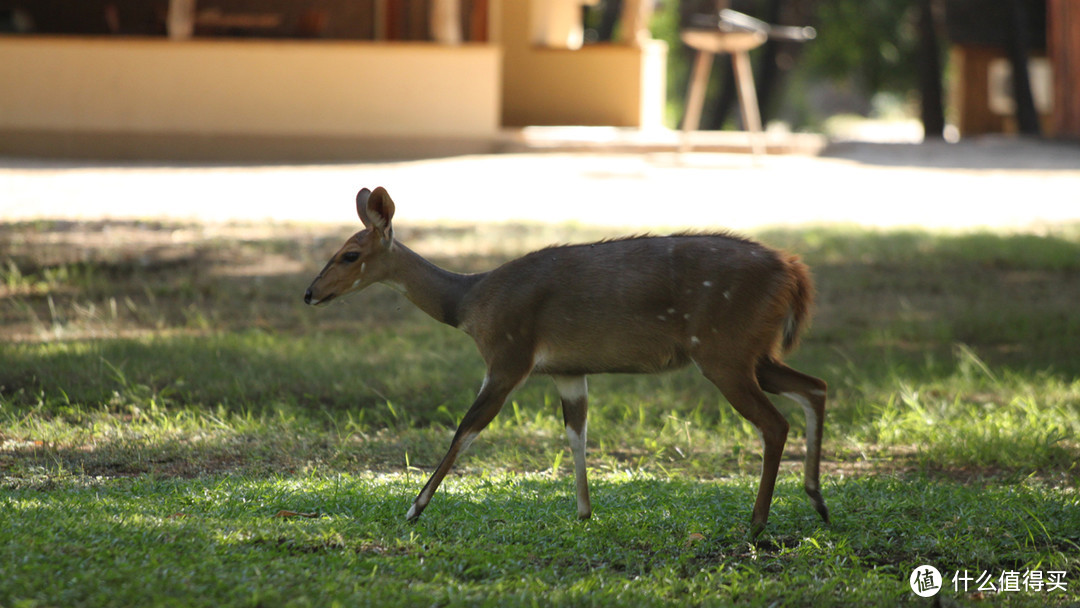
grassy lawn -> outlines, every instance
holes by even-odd
[[[789,362],[831,384],[822,479],[833,522],[824,526],[801,491],[805,422],[798,405],[776,400],[793,425],[768,527],[755,542],[747,536],[761,453],[756,434],[694,369],[656,376],[590,377],[590,469],[594,516],[584,523],[575,518],[572,465],[553,383],[541,377],[530,379],[460,461],[417,524],[405,523],[404,513],[442,454],[483,378],[483,366],[468,336],[430,320],[390,289],[378,287],[317,311],[301,303],[305,286],[353,227],[41,222],[0,226],[0,607],[74,606],[655,605],[867,606],[936,605],[1072,606],[1080,604],[1080,492],[1080,226],[1063,226],[1047,235],[816,228],[767,231],[753,236],[802,255],[815,271],[819,294],[815,324]],[[397,238],[453,270],[480,270],[541,245],[612,236],[573,226],[409,227],[403,217]],[[946,577],[936,599],[917,598],[907,582],[912,570],[926,563]]]

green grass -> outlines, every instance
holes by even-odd
[[[1080,227],[1066,226],[1051,234],[941,233],[824,228],[762,232],[764,241],[800,253],[815,270],[819,292],[815,325],[789,362],[830,382],[823,484],[834,522],[822,525],[800,489],[805,422],[797,405],[776,401],[793,425],[768,528],[756,542],[747,538],[761,452],[756,434],[693,369],[656,376],[590,377],[590,468],[594,518],[576,521],[571,466],[554,387],[545,377],[528,381],[456,467],[418,523],[405,524],[404,515],[477,390],[484,368],[467,336],[424,317],[393,291],[377,287],[324,310],[302,306],[303,288],[349,229],[299,226],[217,228],[159,224],[75,225],[44,222],[0,227],[0,606],[292,605],[692,605],[861,606],[926,605],[909,590],[907,576],[919,564],[932,564],[943,572],[1066,571],[1067,591],[956,593],[947,579],[942,605],[1067,606],[1080,603],[1080,319],[1073,310],[1080,293]],[[486,236],[468,230],[402,226],[399,238],[456,270],[481,269],[538,244],[599,236],[573,227],[490,227]],[[93,239],[106,229],[125,238]]]
[[[533,473],[474,474],[451,479],[428,514],[413,526],[401,517],[416,488],[417,475],[316,473],[302,475],[216,476],[182,479],[147,476],[123,479],[68,477],[25,481],[3,495],[5,596],[33,605],[145,605],[148,598],[175,605],[477,605],[731,605],[890,605],[913,601],[905,577],[918,565],[931,562],[945,572],[1075,569],[1080,510],[1075,499],[1033,484],[969,486],[917,477],[903,480],[891,476],[833,480],[826,486],[837,517],[832,526],[822,526],[804,503],[798,479],[784,478],[777,493],[772,529],[765,541],[747,543],[743,514],[756,486],[750,477],[708,482],[627,472],[604,475],[594,483],[597,515],[588,523],[574,520],[570,481]],[[1008,605],[1063,605],[1076,597],[1061,592],[1008,596]],[[279,516],[283,510],[315,517]]]

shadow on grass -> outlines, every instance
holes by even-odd
[[[62,461],[87,466],[86,450],[117,454],[114,464],[103,458],[100,471],[191,474],[252,465],[262,458],[289,471],[302,459],[336,463],[350,450],[318,446],[318,433],[350,434],[453,427],[469,405],[483,375],[483,365],[468,337],[426,318],[392,290],[376,287],[337,306],[314,310],[301,304],[303,288],[347,231],[291,228],[267,235],[238,227],[229,239],[185,236],[192,226],[124,225],[135,245],[112,242],[108,226],[94,225],[87,236],[71,225],[4,227],[3,334],[11,339],[0,344],[0,404],[16,441],[42,441],[29,422],[67,421],[72,448]],[[763,241],[801,254],[814,269],[819,293],[815,325],[791,360],[796,367],[830,382],[829,434],[833,446],[854,434],[881,442],[889,428],[865,430],[872,421],[901,411],[940,421],[966,399],[971,421],[993,410],[1042,407],[1051,386],[1056,402],[1068,402],[1080,369],[1080,320],[1073,310],[1080,297],[1080,227],[1064,226],[1053,236],[939,233],[823,228],[763,232]],[[673,416],[722,432],[729,417],[714,387],[690,370],[658,378],[615,376],[594,382],[593,418],[624,426],[645,421],[659,429]],[[458,271],[484,268],[520,252],[484,245],[482,255],[470,254],[461,229],[415,228],[409,245],[462,252],[462,256],[435,260]],[[178,426],[178,437],[148,453],[119,432],[119,440],[95,432],[95,415],[104,429],[136,421],[156,409],[201,420],[189,429],[168,416],[147,424],[149,434]],[[1074,407],[1062,409],[1063,435],[1048,433],[1046,458],[1060,466],[1078,451],[1069,430],[1078,417]],[[907,444],[953,446],[943,452],[954,464],[973,434],[929,436],[913,426]],[[190,434],[205,433],[216,417],[231,438],[205,453],[189,450]],[[530,384],[518,396],[530,416],[554,395],[548,383]],[[981,443],[987,453],[1003,451],[1010,438],[1025,432],[1022,421]],[[387,440],[380,452],[349,455],[387,463],[386,452],[409,449]],[[496,244],[500,229],[520,244],[525,228],[492,228]],[[433,461],[444,446],[441,438],[418,462]],[[273,440],[264,429],[300,439],[293,443]],[[136,466],[142,457],[162,459],[161,466]],[[203,464],[183,468],[183,454]],[[69,240],[57,247],[56,233]],[[296,458],[272,457],[276,450]]]

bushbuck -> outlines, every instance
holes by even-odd
[[[762,472],[751,520],[750,536],[756,537],[765,527],[789,424],[764,393],[784,395],[803,407],[808,422],[803,484],[813,506],[827,523],[828,511],[820,491],[819,470],[827,383],[782,364],[780,354],[791,350],[808,319],[813,288],[807,267],[797,259],[755,242],[725,233],[689,233],[666,236],[637,236],[578,245],[554,246],[531,253],[485,273],[459,274],[438,267],[395,240],[392,221],[396,207],[385,189],[360,190],[355,203],[364,229],[348,239],[309,286],[303,300],[315,306],[381,282],[397,290],[434,319],[463,330],[473,338],[488,368],[478,395],[458,427],[447,452],[407,512],[408,521],[418,518],[459,456],[500,411],[509,395],[533,373],[551,376],[560,395],[566,432],[573,453],[578,518],[589,518],[592,513],[586,474],[587,375],[601,373],[655,373],[693,364],[760,433],[763,444]]]

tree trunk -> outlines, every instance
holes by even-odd
[[[1008,43],[1008,53],[1012,68],[1012,81],[1016,112],[1017,125],[1020,133],[1031,135],[1040,135],[1039,117],[1035,108],[1030,83],[1028,67],[1028,20],[1027,11],[1021,0],[1010,0],[1011,24]]]
[[[918,10],[919,56],[918,76],[921,95],[921,119],[924,129],[924,140],[937,140],[943,138],[945,123],[943,105],[940,50],[938,32],[938,22],[935,18],[933,0],[919,0]]]
[[[763,123],[767,125],[770,114],[769,109],[773,107],[772,100],[774,92],[777,88],[779,69],[777,63],[778,47],[785,42],[769,39],[763,47],[755,77],[759,108]],[[771,24],[780,24],[783,0],[768,0],[762,19]]]

